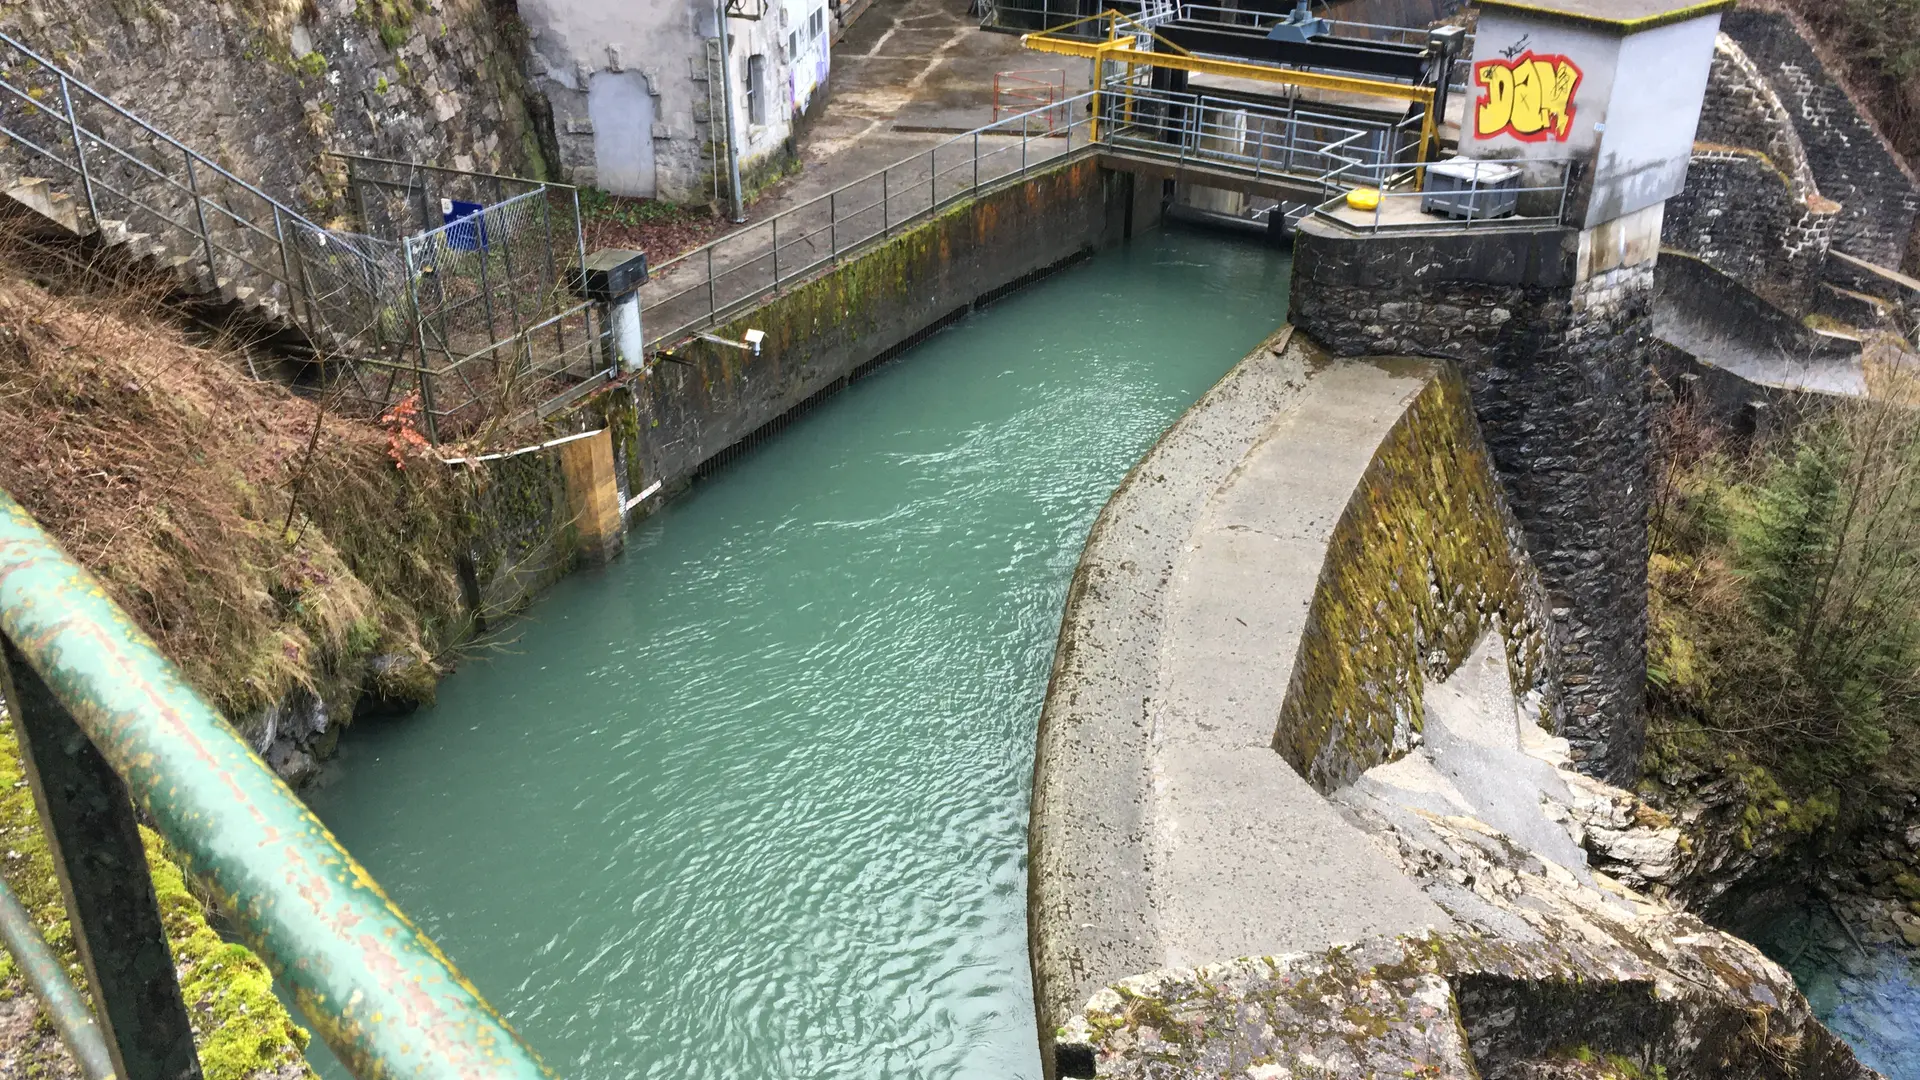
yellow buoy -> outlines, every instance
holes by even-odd
[[[1357,188],[1347,193],[1346,200],[1348,206],[1356,210],[1369,211],[1377,209],[1381,202],[1381,194],[1377,189],[1365,188]]]

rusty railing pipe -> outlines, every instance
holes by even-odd
[[[361,1080],[531,1080],[552,1075],[480,995],[239,736],[186,682],[181,673],[9,494],[0,491],[0,627],[71,714],[193,873],[211,887],[245,942],[259,952],[328,1045]]]

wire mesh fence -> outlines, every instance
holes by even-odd
[[[13,175],[8,194],[53,224],[191,283],[191,290],[277,328],[292,330],[323,381],[375,414],[418,393],[430,436],[452,437],[505,410],[520,409],[606,370],[596,354],[593,314],[564,289],[568,269],[585,258],[578,200],[572,187],[403,162],[346,155],[351,228],[328,228],[305,217],[129,111],[11,37],[0,33],[0,157]]]

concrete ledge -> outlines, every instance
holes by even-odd
[[[1092,530],[1069,597],[1038,740],[1030,834],[1029,929],[1043,1061],[1051,1074],[1076,1075],[1080,1065],[1055,1060],[1055,1029],[1077,1015],[1093,990],[1134,973],[1451,926],[1450,920],[1269,746],[1332,534],[1382,439],[1435,374],[1426,363],[1335,362],[1284,330],[1240,364],[1168,432],[1124,481]]]

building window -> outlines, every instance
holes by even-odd
[[[765,55],[756,53],[749,56],[745,80],[746,106],[749,122],[756,125],[764,125],[766,121],[766,87]]]
[[[825,32],[825,7],[814,10],[810,20],[810,38],[818,38]]]
[[[789,62],[797,61],[799,55],[798,50],[798,31],[789,33],[787,41],[787,54]]]

